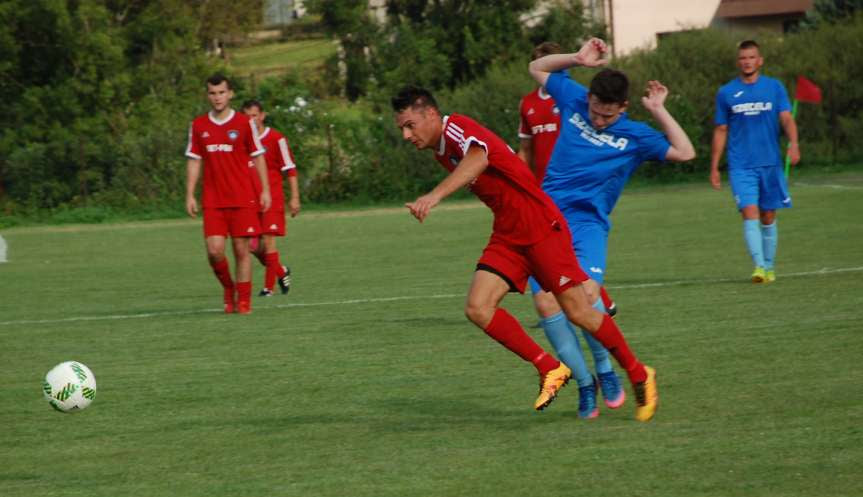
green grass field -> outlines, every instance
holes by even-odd
[[[751,268],[729,192],[715,193],[705,185],[634,189],[623,195],[614,217],[607,283],[621,310],[617,320],[639,356],[658,369],[661,408],[649,424],[634,422],[631,395],[624,407],[587,422],[577,418],[577,389],[571,384],[544,413],[531,410],[537,387],[534,370],[471,326],[461,314],[467,284],[490,227],[489,211],[472,202],[447,202],[420,226],[402,208],[303,214],[292,222],[282,248],[296,276],[290,295],[256,300],[252,316],[220,314],[220,291],[205,261],[199,223],[189,220],[106,225],[17,228],[0,232],[9,244],[9,263],[0,264],[0,352],[4,374],[0,416],[0,496],[60,496],[370,496],[844,496],[861,495],[863,450],[863,324],[863,174],[809,178],[792,186],[796,208],[781,212],[777,283],[762,287],[747,282]],[[55,364],[72,358],[91,366],[100,385],[95,403],[74,416],[57,413],[42,399],[41,378]],[[528,296],[510,295],[504,304],[526,324],[535,322]],[[540,329],[529,332],[545,345]]]
[[[253,73],[264,75],[280,74],[292,69],[315,69],[322,65],[325,59],[336,52],[336,46],[331,39],[324,38],[263,44],[234,48],[230,50],[231,66],[240,74],[246,75]]]

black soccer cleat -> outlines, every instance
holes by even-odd
[[[280,287],[282,294],[286,294],[289,292],[291,283],[291,273],[290,268],[286,266],[281,266],[285,272],[285,276],[276,279]]]
[[[611,302],[611,304],[608,309],[606,309],[607,314],[611,317],[614,317],[617,313],[618,311],[617,306],[615,302]]]
[[[261,290],[258,295],[260,297],[269,297],[273,296],[272,290],[265,288]]]

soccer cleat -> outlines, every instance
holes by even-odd
[[[249,314],[252,312],[251,307],[251,302],[249,301],[239,301],[237,304],[237,313],[242,314]]]
[[[283,265],[282,267],[285,272],[284,276],[276,279],[280,287],[282,294],[286,294],[289,292],[291,283],[291,272],[289,267]]]
[[[259,292],[258,296],[261,297],[271,297],[273,296],[273,292],[269,289],[268,288],[264,288]]]
[[[581,419],[589,419],[598,417],[599,413],[599,409],[597,405],[597,393],[598,387],[596,378],[592,378],[592,383],[589,385],[579,387],[579,401],[578,414]]]
[[[572,374],[571,370],[564,364],[560,363],[559,367],[547,372],[546,374],[540,376],[540,390],[534,406],[535,410],[542,410],[553,401],[562,387],[566,385],[571,378]]]
[[[616,409],[623,405],[626,397],[625,392],[620,383],[618,377],[614,371],[610,371],[605,373],[599,373],[598,376],[599,385],[601,389],[605,404],[612,409]]]
[[[761,283],[765,282],[766,278],[766,272],[764,268],[760,267],[756,267],[752,274],[751,279],[753,283]]]
[[[606,309],[607,314],[611,317],[615,317],[618,311],[617,307],[615,302],[611,302],[610,306]]]
[[[770,283],[774,282],[776,278],[774,269],[767,269],[765,273],[765,281],[766,283]]]
[[[645,365],[644,367],[647,373],[646,381],[633,384],[633,388],[636,400],[636,412],[635,417],[637,421],[648,422],[654,415],[658,406],[658,393],[656,381],[656,373],[654,369]]]

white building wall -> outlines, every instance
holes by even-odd
[[[721,0],[605,0],[605,21],[610,25],[613,21],[614,55],[623,55],[640,48],[655,48],[658,34],[692,28],[704,28],[711,24]]]

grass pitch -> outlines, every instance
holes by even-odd
[[[252,316],[221,315],[219,289],[205,261],[199,223],[190,221],[10,229],[1,233],[9,244],[9,263],[0,264],[0,352],[4,375],[0,420],[0,491],[3,496],[462,496],[593,495],[719,496],[860,495],[863,453],[863,368],[859,358],[863,345],[863,175],[812,178],[792,186],[795,208],[781,212],[777,283],[759,286],[747,282],[751,268],[729,192],[713,193],[705,185],[629,190],[618,204],[610,244],[608,285],[621,310],[617,319],[638,355],[658,369],[661,404],[655,420],[645,425],[634,421],[631,391],[625,406],[588,422],[577,418],[577,390],[571,384],[544,413],[531,410],[537,387],[534,370],[471,326],[462,315],[463,295],[491,225],[489,212],[473,202],[444,204],[421,226],[402,209],[303,214],[289,223],[289,236],[280,245],[296,276],[290,295],[255,300]],[[94,405],[70,416],[54,412],[41,397],[41,377],[55,364],[73,358],[92,368],[100,386]],[[528,297],[511,295],[503,303],[525,324],[536,322]],[[528,331],[546,346],[540,329]],[[263,277],[256,267],[255,290]]]

